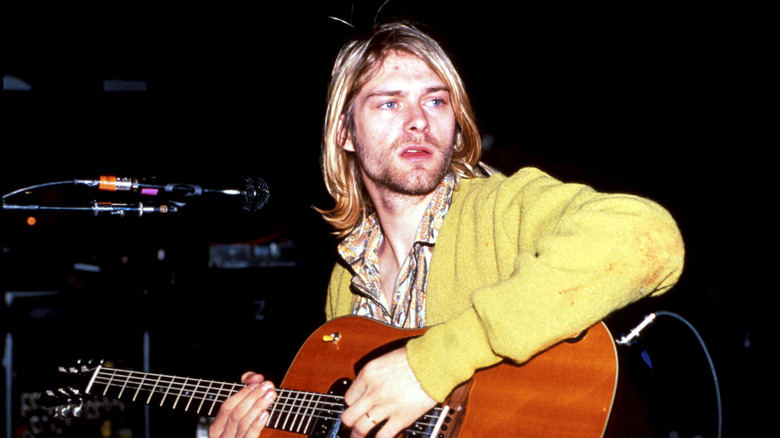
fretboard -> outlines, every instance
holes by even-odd
[[[174,409],[180,408],[209,416],[214,415],[225,400],[242,388],[245,384],[212,381],[111,368],[98,367],[93,374],[86,391],[91,394],[98,394],[112,398],[123,399],[130,398],[134,401],[142,401],[148,404],[157,403],[161,406],[167,406]]]
[[[177,409],[181,409],[208,416],[215,415],[224,401],[245,386],[244,384],[214,381],[102,367],[95,370],[86,389],[86,393],[120,399],[127,399]],[[270,417],[265,427],[311,436],[329,436],[331,430],[340,428],[340,417],[345,407],[344,396],[279,388],[277,392],[277,399],[269,408]],[[421,418],[405,432],[404,436],[415,437],[429,437],[436,428],[442,409],[438,407]]]

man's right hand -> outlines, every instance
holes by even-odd
[[[262,375],[248,371],[242,377],[241,381],[247,385],[229,398],[223,403],[209,431],[209,438],[258,438],[268,419],[268,408],[277,396],[273,383],[269,381],[265,381]]]

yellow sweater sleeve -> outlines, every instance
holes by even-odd
[[[652,201],[629,195],[600,194],[586,186],[562,183],[535,169],[524,169],[509,178],[499,176],[484,180],[463,181],[437,241],[428,286],[428,323],[435,324],[425,335],[408,343],[408,356],[413,370],[428,394],[441,402],[455,386],[472,377],[474,371],[506,359],[520,363],[560,341],[575,335],[604,318],[611,312],[643,297],[665,291],[675,283],[681,273],[684,255],[682,239],[676,224],[667,211]]]

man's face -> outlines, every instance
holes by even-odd
[[[364,182],[371,193],[377,189],[405,195],[423,195],[433,192],[446,174],[451,161],[456,129],[456,122],[449,91],[442,80],[419,57],[403,52],[390,52],[373,78],[365,84],[354,100],[354,131],[347,134],[344,149],[355,152],[361,167]]]

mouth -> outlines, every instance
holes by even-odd
[[[419,159],[426,158],[432,155],[432,150],[427,147],[414,145],[416,146],[410,146],[403,149],[400,154],[401,158],[412,159]]]

